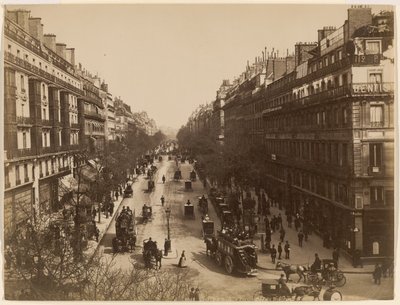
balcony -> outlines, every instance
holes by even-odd
[[[71,128],[79,129],[80,127],[79,123],[72,123],[71,126]]]
[[[384,125],[383,121],[379,121],[375,122],[370,122],[370,126],[372,127],[379,128],[384,126]]]
[[[31,148],[23,148],[25,149],[9,150],[7,152],[7,160],[10,160],[15,158],[19,158],[26,157],[30,156],[34,154]]]
[[[17,65],[31,72],[44,78],[53,83],[57,84],[66,88],[81,96],[83,95],[83,91],[81,89],[74,87],[74,86],[47,72],[42,70],[26,61],[22,59],[15,56],[9,52],[4,52],[5,60],[12,63]]]
[[[104,121],[105,121],[104,115],[100,114],[101,113],[91,112],[85,112],[84,115],[85,117],[99,120]]]
[[[43,126],[52,126],[52,121],[51,120],[43,119],[41,121]]]
[[[25,125],[29,126],[33,125],[34,121],[34,119],[30,117],[18,116],[17,115],[16,120],[17,124],[20,125]]]
[[[52,147],[43,147],[40,149],[40,153],[43,154],[47,154],[52,153],[54,152],[54,148]]]
[[[16,41],[20,44],[27,48],[38,55],[47,60],[49,60],[48,55],[41,50],[39,41],[35,40],[38,45],[37,46],[32,44],[32,43],[19,36],[18,35],[18,34],[12,31],[7,27],[5,27],[4,30],[4,34],[9,37]]]

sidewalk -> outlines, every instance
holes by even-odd
[[[88,245],[85,251],[83,252],[85,256],[91,256],[95,254],[105,234],[108,230],[110,226],[112,221],[117,213],[118,210],[120,205],[124,198],[123,195],[113,202],[115,206],[113,215],[111,215],[107,218],[105,218],[105,216],[101,211],[101,219],[99,224],[98,220],[98,216],[96,216],[96,225],[99,230],[99,234],[98,243],[97,241],[92,239],[88,241]]]
[[[282,253],[282,261],[287,263],[305,265],[311,265],[314,261],[315,253],[318,253],[320,259],[332,259],[333,248],[328,249],[323,247],[322,238],[313,232],[312,231],[308,237],[308,241],[303,241],[303,247],[299,247],[297,233],[293,223],[291,228],[288,227],[284,208],[280,211],[278,207],[271,207],[270,208],[271,215],[267,215],[270,221],[273,215],[277,216],[281,213],[283,227],[286,233],[282,249],[285,242],[289,241],[291,251],[290,252],[290,259],[284,259],[284,250]],[[275,264],[273,264],[269,254],[261,252],[261,244],[260,233],[265,233],[265,226],[262,216],[258,225],[258,233],[254,241],[259,248],[259,259],[258,265],[264,269],[271,269],[275,270]],[[351,261],[344,257],[344,255],[340,255],[339,260],[339,269],[345,273],[352,273],[371,274],[374,269],[374,265],[366,265],[362,268],[354,268]],[[275,244],[276,249],[280,241],[279,237],[280,235],[279,230],[278,230],[271,234],[271,246]],[[257,198],[252,190],[252,197]]]

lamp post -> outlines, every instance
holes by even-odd
[[[171,245],[170,234],[170,227],[169,223],[171,212],[171,211],[170,207],[167,207],[165,211],[166,212],[167,222],[167,240],[168,244],[167,249],[168,247],[168,253],[171,249]]]

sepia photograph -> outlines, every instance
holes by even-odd
[[[392,301],[399,296],[395,291],[398,221],[395,204],[398,200],[398,166],[395,161],[398,132],[396,71],[396,6],[377,2],[336,4],[312,3],[88,3],[34,3],[27,0],[27,4],[10,3],[2,6],[2,102],[3,170],[0,176],[2,231],[1,239],[2,301],[253,301]]]

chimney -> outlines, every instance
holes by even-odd
[[[332,33],[336,31],[336,27],[330,26],[326,26],[322,29],[318,30],[318,42],[325,38]]]
[[[6,11],[6,14],[7,18],[8,18],[20,26],[27,32],[29,32],[29,21],[30,11],[20,9],[22,10]]]
[[[61,57],[64,59],[66,59],[66,44],[60,43],[56,43],[56,53]]]
[[[29,33],[34,37],[40,41],[43,42],[43,26],[41,23],[41,18],[29,18]]]
[[[317,43],[304,43],[300,42],[295,44],[295,65],[297,66],[311,58],[313,56],[307,51],[310,51],[316,47],[317,47]]]
[[[369,25],[372,24],[372,17],[371,8],[361,5],[355,5],[348,9],[348,17],[347,24],[348,22],[347,33],[346,38],[352,38],[353,35],[356,30],[363,26]]]
[[[75,49],[73,48],[67,48],[66,51],[66,60],[74,66],[75,66]]]
[[[54,52],[56,52],[56,35],[52,34],[45,34],[43,38],[44,42],[45,45]]]

